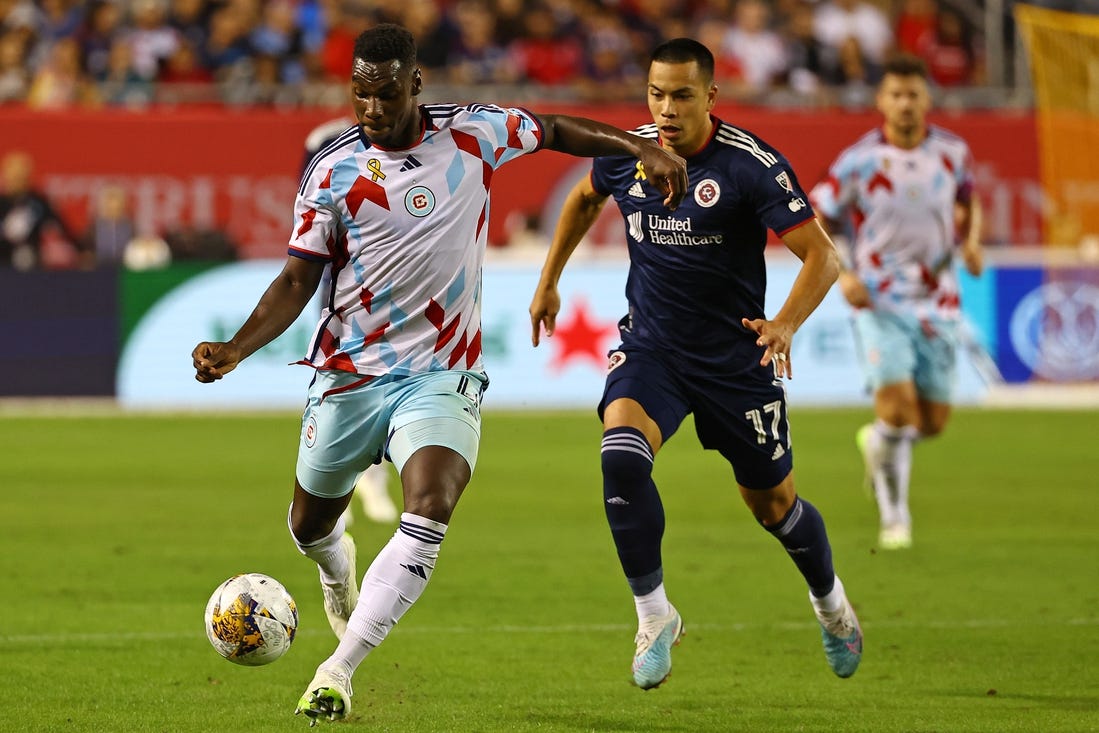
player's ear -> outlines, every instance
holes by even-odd
[[[711,82],[710,86],[707,93],[707,110],[709,111],[713,109],[716,103],[717,92],[718,90],[716,83]]]
[[[413,72],[411,95],[416,96],[422,92],[423,86],[421,71],[417,66]]]

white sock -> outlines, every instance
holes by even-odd
[[[812,604],[815,610],[822,613],[834,612],[842,607],[845,597],[844,585],[836,575],[833,589],[823,597],[817,598],[810,593],[809,596]]]
[[[327,536],[316,542],[306,545],[302,544],[294,534],[288,512],[288,525],[292,539],[300,552],[318,564],[322,582],[337,583],[348,573],[348,560],[340,548],[340,541],[346,531],[346,519],[341,515],[331,533]]]
[[[876,440],[880,461],[874,472],[873,480],[881,521],[883,527],[898,524],[907,524],[909,519],[908,502],[908,491],[912,461],[912,448],[915,431],[909,426],[894,427],[879,419],[875,421],[872,440]]]
[[[349,620],[348,627],[335,653],[322,666],[344,664],[353,672],[374,647],[380,644],[403,615],[421,595],[433,571],[447,525],[408,513],[402,513],[398,530],[376,557],[363,578],[359,601]]]
[[[661,582],[654,590],[647,594],[642,596],[634,596],[635,605],[639,621],[652,616],[664,616],[670,613],[671,606],[667,598],[665,587]]]

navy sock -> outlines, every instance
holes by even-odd
[[[610,428],[604,433],[601,450],[605,511],[623,570],[635,596],[644,595],[656,588],[662,581],[661,543],[665,525],[664,511],[657,489],[652,480],[653,453],[650,444],[640,431],[631,427]]]
[[[831,550],[822,516],[812,504],[798,497],[789,511],[777,525],[765,528],[781,542],[805,579],[813,596],[820,597],[827,595],[833,588],[835,576]]]

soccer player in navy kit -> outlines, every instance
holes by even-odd
[[[624,216],[631,263],[626,288],[629,312],[620,323],[622,344],[610,354],[606,384],[599,411],[604,427],[601,452],[605,510],[623,570],[634,595],[639,623],[633,667],[634,682],[645,690],[661,685],[671,671],[671,648],[683,634],[683,620],[667,599],[660,548],[666,518],[652,474],[654,456],[691,412],[702,447],[718,451],[731,463],[742,497],[759,523],[780,541],[806,580],[830,667],[842,678],[854,674],[861,657],[863,634],[835,570],[824,523],[818,511],[795,492],[783,377],[793,376],[789,352],[795,331],[822,300],[838,275],[838,258],[786,159],[760,139],[711,115],[716,96],[711,51],[693,39],[679,38],[660,45],[652,54],[648,80],[648,103],[654,122],[633,131],[688,159],[688,194],[678,209],[669,213],[638,160],[627,157],[597,157],[590,176],[579,181],[567,198],[530,308],[533,342],[537,347],[542,327],[551,336],[561,304],[557,284],[566,262],[611,195]],[[764,315],[766,229],[774,230],[804,263],[783,306],[770,320]]]

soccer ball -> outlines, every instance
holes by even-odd
[[[298,615],[296,603],[284,586],[269,576],[258,573],[247,573],[233,576],[218,586],[210,598],[205,611],[205,625],[208,638],[217,652],[233,663],[249,666],[265,665],[278,659],[288,650],[295,636],[298,623]]]

